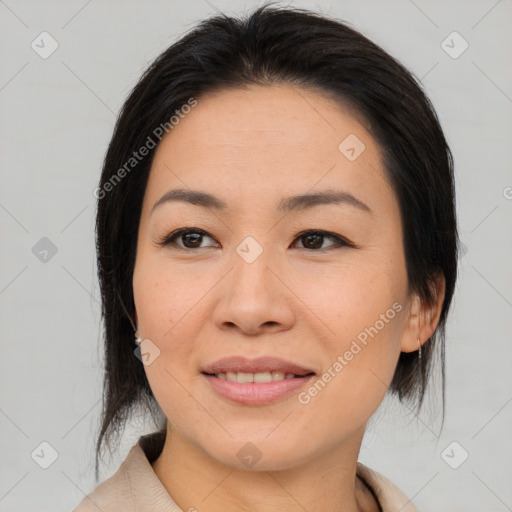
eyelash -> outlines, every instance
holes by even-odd
[[[294,241],[305,237],[309,235],[319,235],[334,240],[336,243],[326,248],[320,249],[312,249],[305,247],[301,247],[298,249],[317,252],[326,252],[333,249],[339,249],[345,247],[351,247],[355,249],[356,245],[344,238],[340,236],[330,232],[322,230],[307,230],[297,234],[294,238]],[[175,242],[180,236],[193,233],[212,238],[214,240],[206,231],[198,228],[187,228],[189,227],[176,230],[156,243],[160,246],[169,246],[174,245],[173,249],[188,251],[192,251],[196,249],[204,249],[204,247],[190,248],[178,246]]]

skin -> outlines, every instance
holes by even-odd
[[[356,476],[356,463],[367,421],[379,406],[390,384],[401,351],[411,352],[432,335],[438,322],[444,294],[444,278],[438,279],[438,303],[432,307],[421,304],[416,295],[408,295],[400,213],[396,197],[386,177],[378,144],[355,115],[338,103],[314,91],[283,85],[215,92],[199,99],[197,106],[166,135],[156,150],[144,199],[139,231],[133,286],[139,337],[151,339],[161,353],[145,370],[154,395],[169,421],[164,450],[152,465],[159,479],[182,510],[221,511],[376,511],[379,507],[366,486]],[[397,301],[403,307],[306,406],[297,400],[298,392],[267,406],[238,405],[215,394],[200,372],[205,364],[232,355],[281,357],[310,368],[320,377],[350,346],[359,333],[376,322]],[[368,205],[372,214],[346,204],[318,205],[301,211],[277,212],[276,205],[284,197],[322,190],[347,190]],[[164,203],[152,212],[153,205],[168,191],[179,187],[209,192],[228,204],[225,212],[180,201]],[[174,245],[162,246],[157,243],[176,229],[195,226],[207,232],[199,248],[183,248],[183,238],[178,237]],[[357,247],[337,246],[335,240],[325,236],[321,252],[296,235],[307,229],[321,229],[346,238]],[[355,161],[349,161],[337,147],[350,134],[355,134],[367,147]],[[248,264],[235,250],[246,236],[252,236],[264,250],[256,260]],[[261,452],[261,459],[249,469],[236,457],[239,450],[250,441]]]

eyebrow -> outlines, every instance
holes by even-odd
[[[345,204],[373,214],[369,206],[348,191],[320,191],[322,192],[311,193],[293,196],[281,199],[277,206],[277,211],[286,213],[292,211],[302,210],[320,205],[333,204]],[[182,189],[173,189],[165,193],[155,204],[152,209],[152,212],[160,206],[165,203],[180,201],[190,203],[194,205],[220,210],[227,210],[228,206],[224,201],[211,194],[199,191]]]

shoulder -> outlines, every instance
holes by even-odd
[[[84,498],[73,512],[97,512],[104,509],[109,510],[122,506],[123,502],[123,496],[126,496],[130,488],[130,480],[129,473],[126,469],[127,462],[133,457],[133,447],[128,456],[116,473],[102,483],[91,493]]]
[[[357,466],[357,473],[365,482],[373,493],[379,504],[383,512],[395,512],[397,509],[401,512],[419,512],[410,499],[393,483],[388,479],[376,471],[358,461]]]
[[[73,512],[141,512],[149,509],[153,512],[181,512],[181,510],[172,499],[152,469],[151,462],[163,445],[163,439],[162,434],[158,432],[141,437],[136,445],[131,448],[126,458],[116,472],[97,487],[80,502]]]

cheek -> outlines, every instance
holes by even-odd
[[[200,280],[192,280],[183,273],[173,272],[169,265],[161,262],[156,257],[151,260],[139,261],[135,269],[133,282],[134,298],[137,311],[141,337],[150,339],[158,348],[158,356],[153,358],[150,364],[143,366],[154,397],[168,418],[173,421],[191,408],[189,389],[191,369],[197,349],[195,342],[202,324],[204,316],[201,312],[201,299],[207,291],[200,288]]]
[[[158,348],[158,355],[151,364],[144,367],[150,385],[157,402],[163,406],[167,414],[173,416],[180,413],[176,408],[183,407],[189,395],[185,388],[189,389],[190,378],[195,370],[194,366],[199,348],[196,340],[201,339],[200,332],[206,321],[204,298],[211,286],[208,280],[190,277],[194,272],[173,272],[169,264],[155,258],[151,261],[139,261],[135,269],[133,283],[135,304],[137,311],[141,337],[150,339]]]
[[[365,254],[353,259],[348,265],[345,259],[342,265],[331,265],[327,274],[320,266],[313,266],[296,268],[290,280],[308,308],[318,319],[329,338],[329,345],[342,350],[347,343],[359,336],[363,343],[366,338],[373,339],[377,330],[379,339],[398,339],[404,315],[399,313],[403,308],[402,302],[406,285],[405,275],[400,268],[400,262],[391,261],[387,263],[375,255]]]
[[[321,381],[304,396],[304,401],[315,402],[320,409],[329,410],[329,404],[343,404],[356,414],[360,413],[362,419],[376,408],[384,396],[393,376],[400,352],[400,344],[404,321],[404,307],[403,300],[405,283],[400,272],[391,272],[391,265],[383,265],[381,260],[379,264],[363,264],[331,270],[328,276],[309,276],[307,286],[307,304],[325,327],[321,338],[326,357]],[[331,408],[329,414],[341,417],[345,413],[335,407]]]
[[[133,282],[134,299],[143,336],[154,338],[164,344],[168,344],[175,339],[182,339],[184,327],[190,328],[201,326],[200,320],[205,316],[202,312],[201,303],[211,286],[210,281],[206,276],[200,276],[192,269],[186,271],[174,268],[164,257],[156,256],[150,260],[142,261],[136,265]],[[175,335],[180,331],[180,336]]]
[[[359,318],[348,327],[346,322],[339,325],[339,334],[331,337],[326,351],[329,355],[326,365],[322,370],[322,374],[312,380],[310,385],[298,398],[304,413],[311,417],[321,417],[323,421],[315,427],[322,431],[316,433],[322,438],[335,440],[338,433],[337,428],[345,429],[349,432],[366,423],[378,407],[386,394],[394,373],[400,352],[399,333],[400,329],[396,321],[395,310],[391,307],[387,316],[388,324],[383,320],[359,323]],[[373,318],[373,310],[365,312],[368,318]]]

